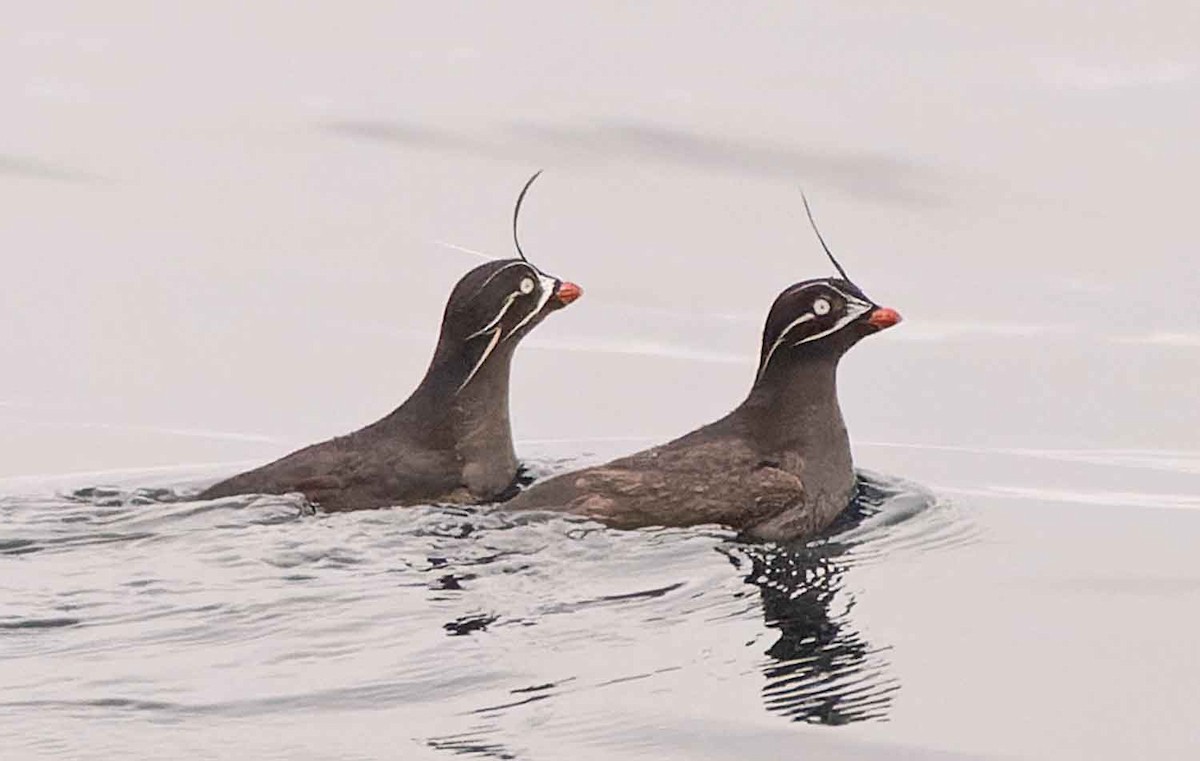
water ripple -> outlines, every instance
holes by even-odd
[[[902,553],[951,551],[975,539],[975,533],[950,505],[910,483],[864,473],[854,505],[823,538],[793,546],[739,543],[734,532],[715,527],[615,531],[580,517],[435,506],[315,515],[298,496],[190,500],[168,489],[94,488],[58,495],[0,499],[8,530],[0,546],[7,611],[0,624],[6,672],[21,675],[0,705],[0,717],[37,715],[49,727],[60,717],[144,715],[162,723],[284,716],[297,711],[405,711],[424,731],[423,747],[456,756],[523,758],[520,726],[543,721],[545,731],[579,739],[617,737],[604,716],[629,701],[675,710],[656,695],[675,694],[732,711],[759,711],[806,723],[831,725],[887,719],[899,682],[888,659],[888,642],[873,642],[858,628],[849,578],[858,566]],[[631,748],[642,742],[631,728],[616,740]]]

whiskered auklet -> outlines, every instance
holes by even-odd
[[[670,442],[597,466],[558,476],[536,484],[503,505],[503,509],[539,509],[582,514],[617,528],[725,524],[752,538],[768,540],[804,539],[822,530],[849,504],[855,481],[849,439],[837,398],[836,373],[840,357],[862,338],[901,321],[897,311],[877,305],[856,286],[825,247],[842,277],[805,280],[786,288],[774,301],[765,324],[757,373],[748,397],[727,416]]]
[[[405,402],[383,419],[352,433],[304,448],[273,462],[218,483],[198,495],[203,500],[239,494],[300,492],[324,510],[339,511],[425,503],[472,503],[499,499],[513,487],[519,467],[512,440],[509,413],[509,382],[511,361],[518,342],[551,312],[571,303],[583,293],[578,286],[546,274],[527,261],[515,236],[521,202],[536,173],[519,195],[513,217],[514,242],[520,258],[492,261],[474,268],[459,280],[448,299],[434,356],[421,383]]]

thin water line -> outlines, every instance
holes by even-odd
[[[1070,504],[1083,504],[1118,508],[1188,510],[1200,509],[1200,497],[1188,494],[1133,492],[1088,492],[1069,490],[994,485],[982,488],[970,488],[940,485],[930,487],[941,493],[964,496],[1010,499],[1020,501],[1040,500]]]

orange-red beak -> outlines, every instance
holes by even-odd
[[[870,315],[867,322],[878,330],[881,330],[898,324],[902,319],[900,315],[896,310],[885,307],[877,307]]]
[[[559,284],[556,294],[556,297],[560,304],[564,306],[568,305],[578,299],[583,293],[582,289],[577,285],[568,281],[564,281]]]

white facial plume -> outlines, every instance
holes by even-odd
[[[818,340],[839,331],[873,310],[875,305],[838,287],[832,282],[825,281],[807,284],[797,289],[796,294],[809,290],[822,291],[832,290],[842,298],[841,312],[836,315],[836,320],[824,329],[793,341],[793,332],[799,327],[813,321],[828,317],[834,309],[834,305],[824,295],[814,298],[809,309],[801,313],[779,332],[763,360],[759,375],[761,377],[779,347],[790,341],[792,347]]]
[[[489,339],[482,353],[457,391],[461,391],[476,375],[499,344],[515,335],[541,312],[553,296],[557,285],[556,279],[540,272],[526,262],[514,262],[499,269],[489,277],[481,287],[481,291],[501,273],[513,267],[523,267],[530,273],[521,279],[514,290],[505,297],[497,313],[482,327],[467,337],[467,341],[488,335]],[[516,309],[515,315],[525,310],[524,316],[506,332],[502,321],[508,313]]]

